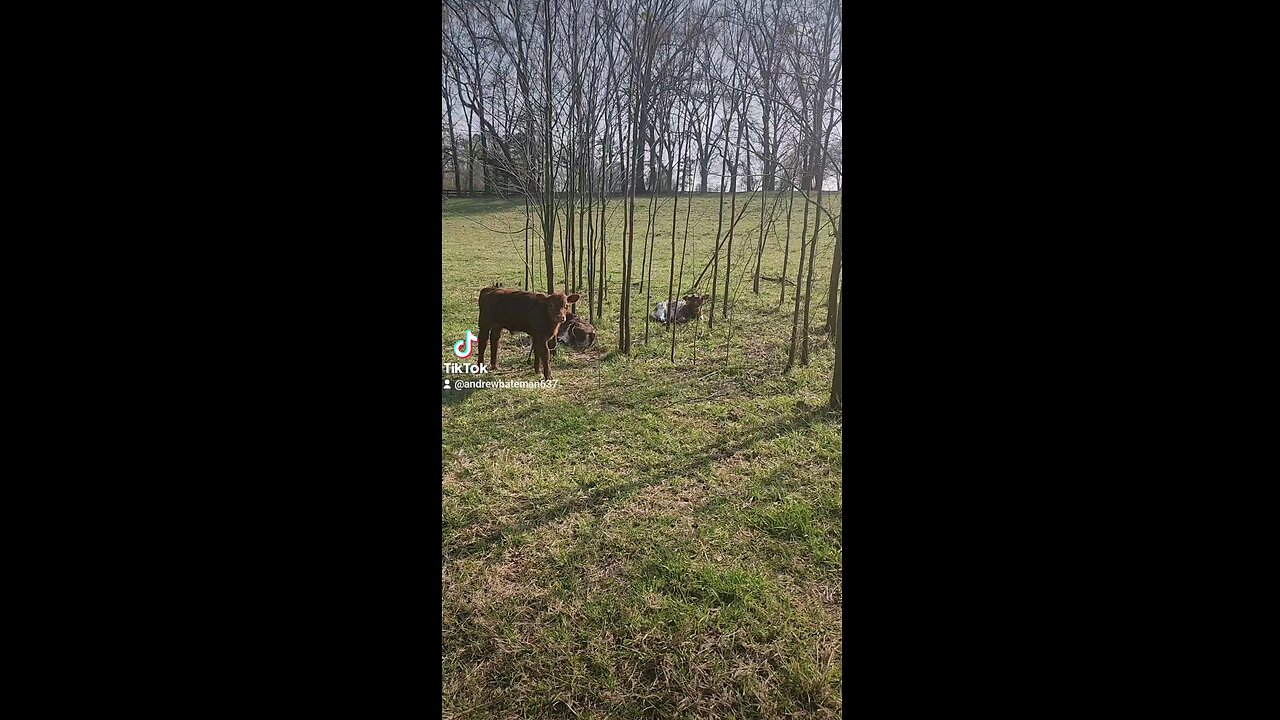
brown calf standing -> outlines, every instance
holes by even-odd
[[[491,369],[498,369],[497,356],[502,329],[527,333],[532,337],[536,373],[541,368],[545,379],[552,379],[549,364],[549,341],[553,341],[561,324],[566,321],[566,307],[580,298],[577,293],[567,296],[559,290],[551,294],[537,293],[504,288],[485,287],[479,291],[479,361],[483,361],[486,343],[491,341]]]

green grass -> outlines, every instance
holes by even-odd
[[[672,199],[660,199],[653,298],[633,295],[633,348],[629,357],[617,351],[622,218],[618,201],[609,226],[609,295],[598,327],[600,346],[579,354],[560,347],[551,365],[559,385],[553,389],[444,390],[442,661],[445,717],[712,718],[833,718],[841,716],[841,417],[826,408],[834,353],[822,331],[833,240],[824,225],[819,240],[809,324],[810,364],[783,375],[792,320],[793,285],[780,309],[778,281],[762,281],[760,295],[752,294],[751,280],[760,206],[753,204],[735,232],[730,330],[718,297],[714,332],[706,324],[677,327],[676,363],[669,361],[671,335],[653,320],[644,341],[645,314],[667,292]],[[476,326],[478,290],[496,281],[518,288],[523,280],[523,234],[502,234],[523,227],[523,208],[499,199],[448,199],[444,215],[442,362],[454,362],[451,345]],[[694,198],[685,286],[709,258],[716,234],[717,197]],[[502,379],[534,379],[527,336],[504,334],[500,356]],[[786,199],[774,237],[767,237],[762,276],[781,276]],[[788,276],[795,280],[802,205],[796,202]],[[676,252],[683,236],[686,200],[680,199]],[[643,231],[649,201],[640,198],[635,218]],[[634,269],[638,281],[642,265],[637,242]],[[823,199],[838,211],[838,194]],[[557,255],[557,288],[564,285]]]

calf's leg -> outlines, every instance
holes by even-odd
[[[550,366],[550,357],[551,351],[548,347],[547,354],[544,358],[544,375],[545,379],[550,380],[552,377]]]
[[[497,359],[502,329],[501,327],[493,327],[491,331],[490,339],[491,343],[490,348],[491,348],[490,367],[494,370],[498,368]],[[479,359],[482,363],[483,359],[483,348]]]
[[[483,362],[486,345],[490,332],[490,328],[484,324],[481,324],[479,328],[478,339],[478,352],[476,356],[477,362]]]
[[[543,374],[545,380],[550,380],[552,376],[550,368],[550,350],[546,345],[542,345],[542,350]]]
[[[547,338],[537,336],[533,336],[533,350],[535,357],[535,374],[541,371],[546,379],[550,379],[549,360],[549,352],[547,346]]]

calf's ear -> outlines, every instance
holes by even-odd
[[[580,294],[575,293],[570,295],[566,298],[566,302],[571,304],[577,302],[580,298]]]

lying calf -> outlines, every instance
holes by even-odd
[[[674,322],[679,323],[686,322],[700,317],[703,304],[706,298],[697,294],[685,296],[683,300],[677,300],[674,315]],[[666,324],[670,315],[667,301],[662,301],[655,307],[652,317]]]
[[[596,339],[596,329],[583,318],[572,313],[567,313],[565,322],[561,324],[560,328],[555,338],[547,343],[553,356],[555,351],[555,346],[557,342],[565,344],[575,351],[585,350],[593,346]],[[530,357],[533,353],[533,348],[531,348]]]
[[[583,318],[572,313],[568,313],[565,321],[561,326],[556,338],[557,341],[566,344],[575,351],[585,350],[593,346],[596,339],[596,329]]]

